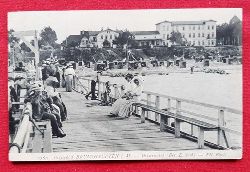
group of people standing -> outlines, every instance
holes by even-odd
[[[51,76],[55,77],[57,82],[58,82],[58,86],[56,87],[64,87],[66,88],[66,92],[72,92],[72,89],[75,75],[75,71],[72,64],[67,64],[64,66],[60,66],[58,62],[53,62],[49,63],[44,63],[42,66],[42,78],[43,82],[49,78]]]

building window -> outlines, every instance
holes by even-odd
[[[200,46],[200,41],[198,41],[198,45]]]
[[[210,45],[210,40],[208,40],[208,45]]]
[[[103,39],[103,35],[101,35],[101,39]]]
[[[212,33],[212,38],[214,38],[214,33]]]
[[[193,38],[195,38],[195,33],[193,33]]]
[[[214,45],[214,41],[212,39],[211,44]]]
[[[210,26],[208,26],[208,30],[210,30]]]
[[[212,26],[212,31],[214,28],[214,26]]]
[[[193,41],[193,45],[195,45],[195,41]]]
[[[210,34],[208,34],[207,39],[210,39]]]
[[[184,39],[185,35],[185,34],[183,34],[182,36]]]
[[[198,33],[198,37],[200,37],[200,33]]]
[[[112,35],[110,35],[110,39],[112,39]]]
[[[165,42],[163,42],[164,47],[165,46]]]
[[[202,33],[202,37],[205,37],[205,35],[206,34]]]
[[[105,39],[109,38],[107,37],[109,36],[105,35]]]
[[[191,38],[191,33],[189,33],[189,38]]]
[[[169,39],[169,34],[167,34],[167,39]]]
[[[195,30],[195,26],[193,26],[193,30]]]
[[[202,45],[204,46],[204,41],[202,41]]]
[[[183,30],[184,32],[185,28],[183,25]]]

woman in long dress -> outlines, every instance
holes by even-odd
[[[125,78],[127,82],[127,84],[125,86],[124,95],[123,95],[118,99],[116,100],[112,106],[112,111],[110,113],[113,115],[117,116],[119,112],[119,111],[124,104],[126,104],[127,100],[126,101],[127,97],[127,94],[128,96],[131,92],[133,88],[133,84],[132,79],[133,79],[133,75],[129,74],[127,74]]]
[[[121,117],[125,117],[126,118],[130,116],[132,112],[132,104],[140,101],[140,99],[142,92],[143,88],[142,84],[142,80],[138,77],[131,80],[131,90],[127,91],[121,98],[117,100],[118,102],[116,106],[115,104],[115,109],[114,109],[116,114],[112,113],[113,114]]]
[[[142,90],[143,92],[143,87],[142,80],[138,77],[133,79],[133,88],[131,92],[130,91],[130,95],[127,96],[127,100],[125,104],[121,107],[119,111],[118,116],[125,117],[125,118],[130,117],[133,111],[132,104],[135,103],[140,102],[141,98]]]

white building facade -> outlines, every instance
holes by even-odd
[[[146,46],[157,46],[162,45],[162,38],[159,32],[157,31],[135,31],[131,33],[134,35],[134,39],[139,43],[137,44],[141,47]]]
[[[102,48],[103,46],[104,41],[106,41],[109,45],[109,47],[113,47],[113,42],[119,35],[119,31],[115,31],[110,29],[105,29],[107,30],[97,31],[81,31],[81,35],[83,35],[83,36],[81,40],[80,47],[84,48],[87,47],[95,47]]]
[[[216,46],[216,21],[212,20],[209,20],[205,21],[164,21],[156,24],[156,30],[159,32],[162,39],[162,45],[169,46],[173,45],[169,39],[172,31],[179,32],[181,33],[183,38],[187,41],[187,45],[192,46]]]

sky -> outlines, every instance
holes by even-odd
[[[93,10],[71,11],[34,11],[16,12],[12,12],[8,13],[8,30],[13,29],[16,31],[37,30],[40,32],[44,27],[49,26],[56,31],[58,40],[57,42],[61,43],[67,36],[80,34],[80,30],[99,30],[108,28],[113,29],[125,30],[126,29],[130,31],[145,31],[156,30],[155,24],[165,20],[172,21],[192,21],[207,20],[211,19],[217,21],[217,25],[228,21],[235,15],[242,21],[242,8],[212,8],[200,9],[196,9],[163,9],[143,10],[145,9],[137,10]]]

